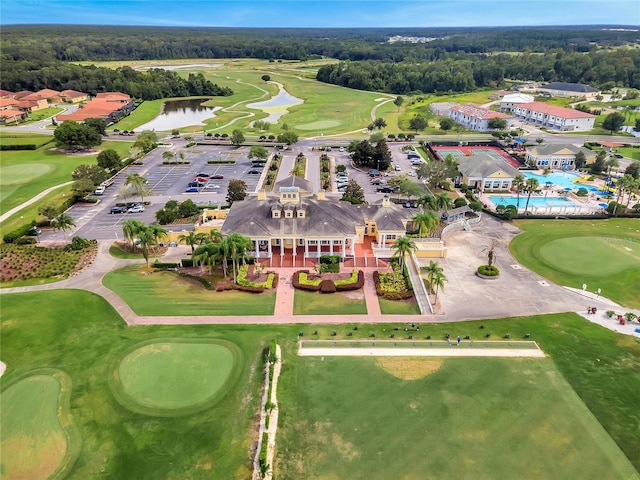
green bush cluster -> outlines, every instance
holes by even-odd
[[[259,456],[259,461],[261,469],[265,471],[268,470],[269,466],[267,463],[267,457],[268,437],[268,433],[264,432],[262,436],[262,441],[261,448]]]
[[[394,269],[394,273],[381,273],[377,271],[373,272],[373,277],[377,295],[392,300],[399,300],[411,298],[413,294],[412,290],[409,289],[405,279],[399,270],[399,267],[395,266]]]
[[[170,262],[158,262],[157,260],[152,264],[153,268],[157,269],[172,270],[176,270],[180,267],[180,263]]]
[[[93,244],[97,245],[97,242],[94,240],[90,240],[82,237],[74,236],[70,244],[67,244],[63,249],[68,252],[71,251],[79,251],[89,247]]]
[[[334,282],[336,286],[353,284],[358,282],[359,273],[361,273],[361,271],[356,269],[354,269],[350,277],[346,279],[337,280]]]
[[[14,230],[9,232],[3,236],[4,243],[13,243],[20,238],[25,236],[33,226],[34,227],[36,224],[35,220],[30,223],[22,226]]]
[[[192,267],[194,266],[194,262],[192,258],[184,258],[186,259],[181,259],[181,263],[182,267]]]
[[[312,280],[308,278],[309,272],[308,270],[302,270],[304,271],[296,272],[297,274],[298,272],[298,283],[301,285],[311,286],[315,287],[319,287],[319,286],[322,281],[322,279],[320,278]]]
[[[318,279],[311,280],[308,278],[309,270],[301,270],[294,273],[292,281],[294,288],[309,291],[319,291],[322,293],[332,293],[338,291],[348,291],[360,289],[364,286],[364,273],[360,270],[353,270],[349,278],[340,280]]]
[[[273,272],[267,272],[267,278],[264,282],[256,283],[250,281],[246,279],[248,272],[249,265],[242,265],[239,269],[237,277],[237,283],[242,286],[249,287],[254,287],[264,289],[269,289],[273,288],[274,280],[277,275]]]
[[[208,159],[207,164],[235,164],[236,162],[236,160],[232,159],[228,159],[224,160],[209,160]]]
[[[497,276],[499,273],[499,269],[494,265],[488,266],[490,265],[482,265],[478,267],[477,271],[481,274],[487,276]]]
[[[200,283],[208,290],[213,290],[215,289],[213,284],[206,279],[205,278],[190,274],[183,272],[177,272],[177,274],[181,277],[194,280],[199,282]]]

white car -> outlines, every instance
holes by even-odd
[[[399,165],[395,165],[395,171],[399,171],[397,172],[401,171],[401,166]]]
[[[407,174],[409,176],[414,177],[416,176],[416,172],[414,171],[408,171]]]
[[[344,152],[345,150],[345,148],[344,147],[340,147],[339,150],[340,152]]]
[[[217,190],[221,188],[220,185],[216,184],[208,184],[204,186],[205,191],[206,190]]]
[[[127,211],[127,213],[141,213],[145,211],[145,208],[141,205],[131,206]]]

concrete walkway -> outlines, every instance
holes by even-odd
[[[73,181],[69,181],[64,183],[53,186],[41,192],[29,200],[11,209],[0,216],[0,223],[11,217],[11,216],[28,206],[36,202],[53,191],[65,186],[73,184]]]

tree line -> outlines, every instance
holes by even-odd
[[[234,94],[230,88],[220,86],[206,79],[202,73],[191,73],[184,79],[175,72],[159,69],[140,72],[126,66],[116,69],[92,66],[82,66],[63,62],[53,61],[43,65],[25,60],[7,60],[0,62],[0,88],[16,92],[23,90],[37,91],[44,88],[59,90],[71,89],[94,95],[99,92],[116,91],[128,94],[133,98],[148,100],[172,97],[199,96],[228,96]]]
[[[526,53],[519,55],[498,54],[473,56],[461,55],[456,59],[449,58],[431,63],[396,63],[372,61],[348,62],[326,65],[319,69],[316,79],[323,82],[361,90],[383,91],[396,94],[466,92],[483,87],[498,88],[506,85],[505,80],[550,82],[557,81],[576,83],[585,83],[607,89],[617,86],[640,88],[640,49],[621,48],[616,50],[583,53],[560,50],[541,54]]]

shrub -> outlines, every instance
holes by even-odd
[[[26,235],[32,227],[36,225],[35,220],[30,223],[22,226],[14,230],[9,232],[3,236],[4,243],[14,243],[18,239]]]
[[[478,267],[477,272],[485,276],[497,276],[499,273],[499,269],[494,265],[488,266],[490,265],[482,265]]]
[[[205,278],[190,274],[183,272],[178,272],[177,274],[182,277],[184,278],[191,279],[197,281],[203,285],[206,289],[210,290],[214,290],[214,288],[213,284],[206,279]]]
[[[85,238],[74,236],[70,244],[68,244],[64,247],[65,251],[78,251],[90,246],[92,243],[92,241]]]
[[[323,293],[334,293],[336,292],[336,288],[335,284],[332,280],[326,279],[321,281],[320,286],[320,292]]]
[[[192,258],[184,258],[186,259],[181,259],[182,268],[183,267],[192,267],[194,266],[194,262]]]
[[[176,270],[178,269],[180,265],[179,263],[171,262],[159,262],[156,260],[153,265],[153,268],[158,269],[167,269]]]
[[[250,281],[246,279],[248,272],[248,265],[242,265],[239,269],[237,277],[237,285],[244,287],[251,287],[258,288],[262,291],[265,289],[269,289],[273,288],[274,279],[277,275],[273,272],[267,272],[267,279],[263,282],[259,283],[255,283]]]
[[[348,279],[335,281],[336,291],[349,291],[361,289],[364,285],[364,272],[361,270],[354,270],[351,277]]]
[[[32,237],[22,237],[17,239],[14,243],[17,245],[26,245],[33,244],[37,243],[37,239]]]
[[[463,198],[458,198],[454,200],[454,208],[457,208],[462,207],[467,205],[467,201]]]
[[[395,283],[393,280],[393,274],[381,273],[374,270],[373,275],[374,283],[377,295],[390,300],[399,300],[411,298],[413,295],[412,291],[402,287],[392,288],[388,287]],[[404,278],[400,275],[396,275],[396,283],[400,279],[404,284]]]

